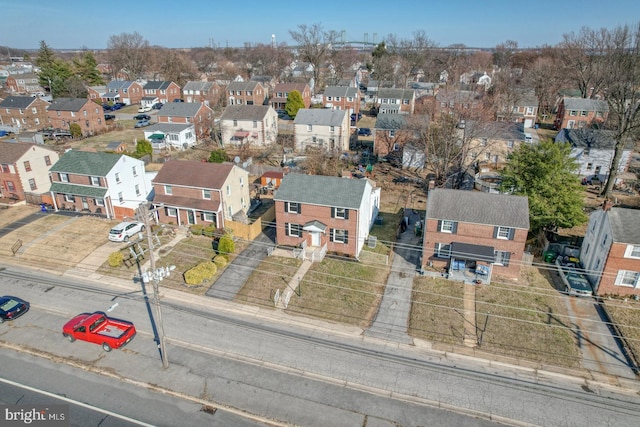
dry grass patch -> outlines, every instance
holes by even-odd
[[[40,208],[32,205],[19,205],[0,209],[0,228],[6,227],[8,225],[20,221],[26,217],[34,213],[40,212]]]
[[[635,358],[636,363],[640,363],[640,303],[632,300],[605,300],[604,303],[605,308],[611,319],[612,323],[614,323],[620,332]]]
[[[507,283],[478,287],[476,297],[476,316],[480,346],[483,351],[530,360],[547,364],[574,367],[580,367],[580,355],[575,338],[567,323],[567,313],[563,299],[552,286],[548,271],[531,268],[523,268],[523,275],[526,279],[527,285],[514,285]]]
[[[381,300],[389,270],[389,266],[375,268],[370,265],[365,265],[356,261],[327,257],[320,263],[314,263],[303,279],[299,291],[300,295],[295,294],[290,301],[286,312],[324,319],[331,321],[355,325],[364,328],[370,324]]]
[[[463,337],[463,286],[461,282],[455,282],[440,278],[419,277],[414,280],[412,300],[408,331],[409,335],[425,340],[450,344],[461,344]]]
[[[481,350],[497,354],[531,360],[543,363],[573,367],[579,367],[580,356],[574,336],[565,324],[567,313],[562,299],[553,288],[547,271],[533,268],[523,268],[523,274],[519,285],[503,282],[496,278],[492,285],[476,287],[476,311],[477,333]],[[440,343],[462,345],[464,321],[463,295],[464,291],[462,283],[438,278],[421,278],[414,280],[413,299],[409,327],[409,335]]]
[[[235,301],[265,307],[269,307],[274,308],[274,296],[277,289],[284,290],[300,266],[302,261],[296,258],[272,256],[267,258],[254,270],[237,295]]]

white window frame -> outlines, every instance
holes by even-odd
[[[289,213],[293,213],[297,214],[298,213],[299,203],[297,202],[287,202],[285,208],[286,206],[286,212]],[[292,209],[292,206],[296,207],[294,208],[296,209]]]
[[[165,195],[173,195],[173,190],[171,185],[165,185],[164,187],[164,191]]]
[[[442,220],[440,226],[440,230],[438,231],[445,233],[453,233],[453,232],[455,221],[447,220]]]
[[[509,264],[510,256],[510,252],[506,251],[494,250],[495,260],[494,265],[497,265],[507,267]],[[506,264],[504,261],[504,255],[506,254],[509,256],[506,261]]]
[[[511,231],[511,228],[507,227],[499,226],[497,228],[496,237],[497,239],[508,240],[509,240],[509,235]]]
[[[119,192],[118,195],[118,199],[120,204],[124,204],[124,197],[123,192]]]
[[[215,214],[212,212],[202,212],[202,217],[204,221],[210,222],[214,222],[215,218]]]
[[[341,243],[345,244],[345,240],[347,237],[347,230],[341,229],[334,229],[333,231],[332,238],[332,242],[337,243]]]
[[[120,175],[119,173],[115,173],[115,182],[118,184],[122,183],[121,182]]]
[[[100,181],[99,177],[95,176],[92,176],[90,177],[91,181],[91,185],[94,186],[100,186]]]
[[[104,207],[105,205],[104,200],[99,198],[95,198],[94,200],[94,204],[97,206]]]
[[[202,191],[202,195],[203,199],[210,200],[211,200],[211,190],[209,189],[203,189]]]
[[[166,209],[166,215],[169,217],[177,217],[178,213],[176,208],[168,207]]]
[[[61,182],[65,182],[68,183],[69,181],[69,177],[67,173],[59,173],[59,177]]]
[[[624,258],[640,259],[640,245],[633,245],[629,244],[626,249],[625,251]]]
[[[287,223],[286,234],[287,236],[298,237],[302,237],[302,226],[299,224],[291,223]]]
[[[615,281],[615,285],[618,286],[637,288],[640,288],[640,272],[631,271],[627,270],[619,270]]]
[[[75,197],[73,195],[65,194],[64,193],[64,198],[65,202],[71,203],[75,203]]]

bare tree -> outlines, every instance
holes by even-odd
[[[298,31],[289,30],[291,37],[297,44],[298,55],[301,60],[309,63],[313,69],[314,87],[319,88],[323,87],[321,68],[322,64],[327,60],[330,49],[337,39],[337,34],[334,30],[329,31],[325,31],[321,24],[316,23],[311,26],[303,25],[298,25]]]
[[[149,42],[142,37],[138,32],[132,33],[124,33],[110,36],[107,46],[109,62],[115,73],[123,73],[127,75],[128,79],[135,80],[142,76],[148,61],[149,49]]]
[[[572,33],[563,35],[563,40],[559,45],[563,67],[562,72],[569,80],[573,85],[579,89],[583,98],[593,98],[601,95],[605,85],[605,77],[608,72],[605,63],[604,59],[600,53],[607,49],[605,45],[608,34],[607,30],[603,29],[597,31],[583,27],[578,34]]]
[[[396,51],[399,66],[398,71],[399,82],[400,87],[406,87],[408,81],[415,78],[420,72],[424,72],[426,67],[432,63],[435,59],[434,51],[435,43],[428,38],[423,30],[414,32],[413,39],[399,41],[399,45]]]
[[[625,26],[618,27],[611,31],[601,32],[605,41],[603,52],[596,52],[604,59],[607,72],[604,86],[605,98],[609,107],[609,119],[607,124],[612,127],[615,133],[614,137],[616,142],[614,156],[611,163],[609,176],[603,190],[602,195],[608,197],[612,190],[617,177],[622,155],[628,140],[637,138],[640,133],[640,93],[638,89],[638,82],[640,82],[640,22],[633,27]]]

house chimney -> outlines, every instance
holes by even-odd
[[[609,200],[611,199],[607,199],[603,202],[602,209],[605,213],[606,212],[610,210],[614,205],[613,201]]]

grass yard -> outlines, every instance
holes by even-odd
[[[633,300],[604,300],[604,305],[613,323],[615,323],[618,329],[636,358],[636,362],[640,364],[640,303]]]
[[[274,297],[276,290],[283,291],[301,264],[301,260],[294,258],[272,256],[266,258],[253,272],[236,297],[234,301],[258,306],[275,308],[274,302]]]
[[[376,312],[382,296],[389,271],[389,266],[381,266],[377,268],[354,261],[327,257],[320,263],[314,263],[302,280],[299,291],[300,295],[294,294],[291,298],[287,309],[288,313],[301,315],[363,327],[368,327]]]
[[[476,289],[476,312],[477,332],[480,343],[479,349],[483,351],[550,364],[571,367],[579,367],[580,356],[572,332],[562,324],[567,313],[562,300],[552,288],[546,276],[547,272],[527,267],[523,273],[523,283],[526,279],[527,286],[504,283],[497,283],[487,286],[481,286]],[[463,283],[449,281],[444,279],[420,277],[414,281],[413,300],[409,324],[409,334],[415,337],[439,343],[462,346],[464,320],[463,315]]]

